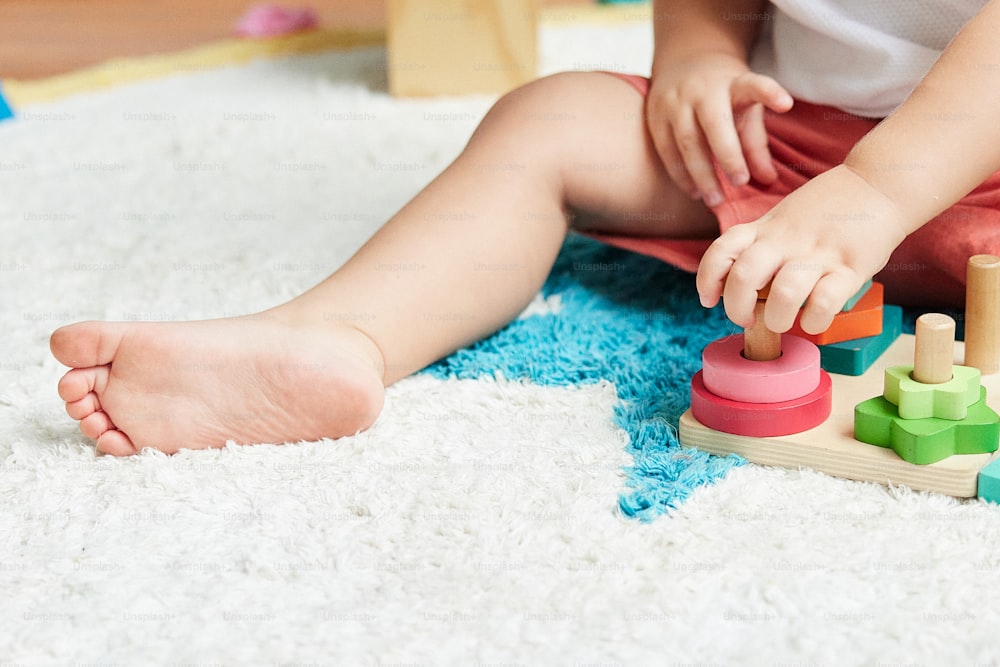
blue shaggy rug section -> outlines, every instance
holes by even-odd
[[[614,414],[618,425],[628,433],[634,465],[627,470],[626,490],[620,495],[619,506],[624,515],[650,521],[682,503],[695,488],[718,479],[744,459],[733,456],[722,458],[680,446],[676,433],[680,415],[690,406],[690,378],[701,368],[701,352],[706,344],[735,330],[719,307],[706,311],[698,302],[693,276],[654,259],[613,248],[587,238],[573,235],[568,238],[542,292],[543,297],[558,295],[562,306],[559,314],[521,318],[497,333],[430,366],[424,372],[440,377],[471,379],[501,374],[508,379],[526,379],[538,385],[569,386],[608,381],[614,384],[620,401]]]

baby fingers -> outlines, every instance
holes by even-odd
[[[692,196],[699,197],[709,206],[715,206],[723,202],[721,190],[715,175],[711,145],[705,133],[701,118],[696,110],[685,109],[682,113],[676,115],[672,124],[673,137],[679,159],[673,170],[668,166],[668,172],[676,183],[688,191]]]
[[[696,111],[699,124],[704,134],[706,142],[721,170],[732,184],[738,186],[746,184],[750,178],[750,172],[744,154],[744,149],[737,128],[733,109],[727,95],[721,94],[714,98],[708,99],[699,106]],[[718,202],[721,203],[721,194]]]
[[[733,107],[737,109],[745,108],[757,104],[761,104],[773,111],[781,113],[790,110],[794,102],[792,96],[775,80],[767,76],[750,72],[748,72],[734,79],[730,91]]]
[[[756,239],[755,226],[752,222],[730,228],[710,245],[700,262],[696,280],[696,284],[702,306],[713,307],[722,296],[735,263],[745,250],[751,246]]]
[[[800,326],[807,333],[814,334],[826,331],[832,323],[834,318],[843,308],[845,303],[860,290],[863,281],[859,278],[845,275],[838,273],[828,273],[817,282],[809,296],[801,315]]]

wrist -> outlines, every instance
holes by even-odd
[[[679,62],[690,61],[709,54],[730,56],[745,66],[749,57],[749,51],[759,32],[759,21],[733,20],[732,15],[753,15],[756,10],[764,10],[767,4],[762,0],[743,0],[739,2],[704,0],[697,2],[658,2],[654,1],[654,14],[653,18],[654,40],[653,70]]]
[[[681,75],[685,72],[695,71],[696,75],[701,76],[706,73],[706,68],[710,68],[714,72],[729,71],[731,77],[750,71],[746,59],[740,55],[726,49],[709,47],[703,45],[692,45],[690,49],[678,48],[658,52],[652,63],[651,74],[651,79],[655,80],[668,74]]]
[[[906,196],[908,189],[900,187],[893,178],[886,178],[885,174],[889,171],[886,164],[878,165],[859,158],[852,151],[837,169],[842,169],[849,173],[873,195],[872,201],[881,202],[880,210],[898,226],[900,232],[904,237],[915,231],[936,214],[936,212],[929,212],[910,196]],[[902,166],[894,171],[903,171]]]
[[[653,68],[675,65],[681,63],[698,63],[712,61],[724,62],[744,68],[748,68],[748,60],[741,54],[731,49],[716,45],[696,44],[689,45],[677,45],[673,48],[658,51],[652,62]]]
[[[846,222],[854,223],[850,227],[863,233],[866,239],[875,246],[884,245],[885,258],[900,245],[906,237],[921,225],[908,208],[883,191],[869,180],[864,173],[858,171],[845,162],[816,178],[830,177],[837,180],[832,184],[843,194],[845,205],[840,213],[830,214],[835,222],[838,215]]]

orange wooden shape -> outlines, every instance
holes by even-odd
[[[820,334],[808,334],[801,329],[799,318],[797,318],[793,326],[787,333],[801,337],[818,345],[824,345],[879,335],[882,330],[884,288],[882,284],[875,282],[867,292],[851,310],[837,314],[829,328]]]

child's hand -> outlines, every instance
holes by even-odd
[[[841,165],[820,175],[786,197],[768,213],[753,222],[734,226],[718,238],[705,254],[699,267],[697,285],[702,304],[711,308],[723,296],[727,315],[735,323],[745,327],[753,324],[757,291],[771,282],[771,286],[765,309],[765,325],[773,331],[784,332],[793,324],[801,306],[805,304],[800,326],[808,333],[820,333],[828,328],[834,316],[865,281],[885,266],[891,254],[906,236],[903,215],[894,203],[848,167]]]
[[[769,153],[763,119],[764,106],[779,113],[789,110],[793,103],[791,96],[772,78],[752,73],[741,59],[726,54],[712,53],[687,62],[681,62],[654,71],[647,103],[647,124],[657,151],[673,181],[694,198],[701,198],[709,207],[722,203],[722,194],[713,166],[713,156],[733,185],[743,185],[753,178],[762,183],[771,183],[777,177]]]

